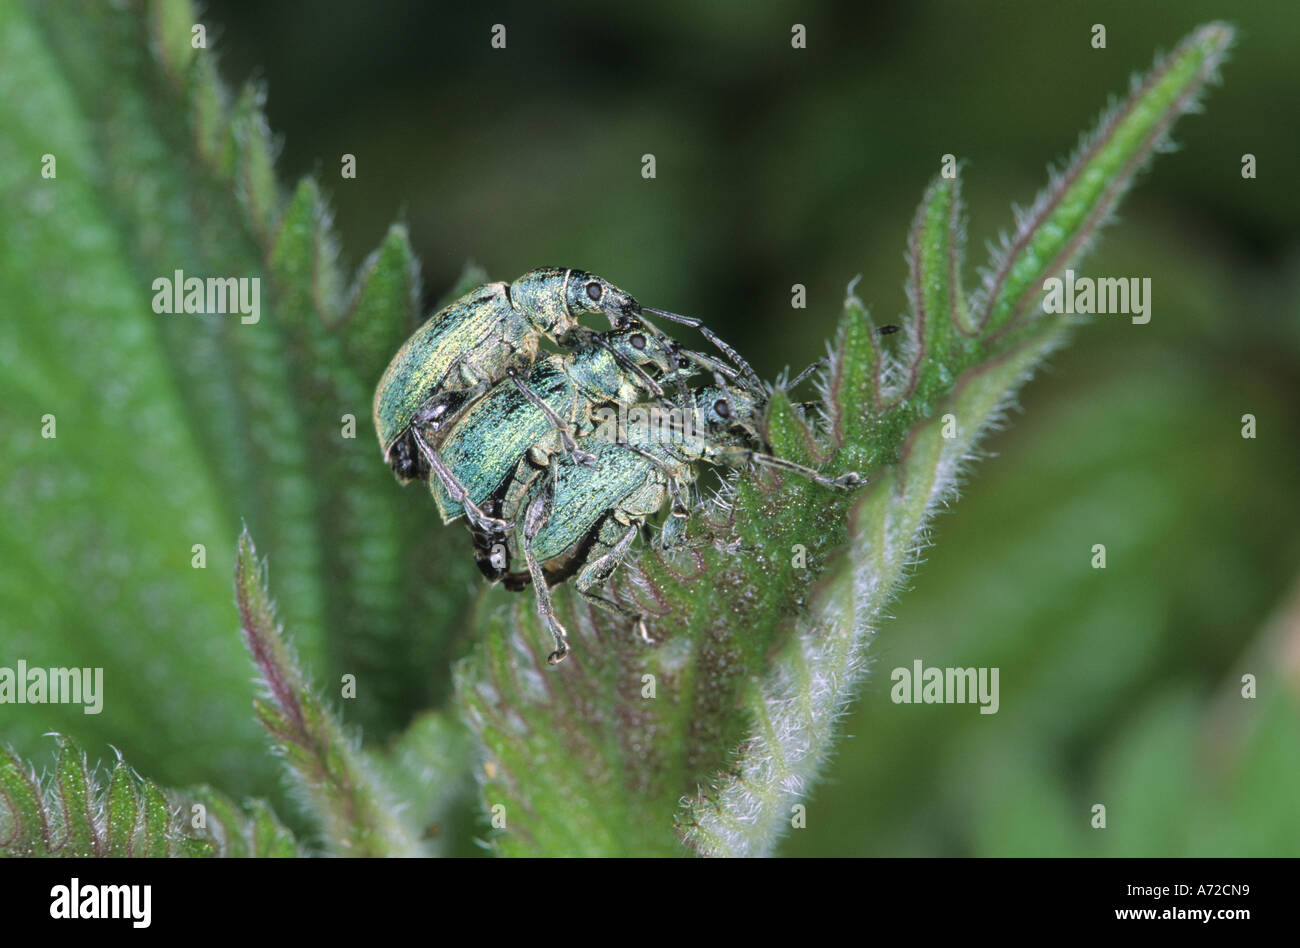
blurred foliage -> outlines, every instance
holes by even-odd
[[[252,801],[242,810],[217,790],[201,786],[182,795],[168,792],[138,775],[119,756],[105,778],[89,766],[85,752],[72,740],[58,735],[58,753],[51,772],[42,779],[6,748],[0,751],[0,855],[15,857],[189,857],[224,856],[291,857],[299,854],[295,841],[263,801]]]
[[[875,642],[877,667],[804,829],[785,844],[788,854],[1294,853],[1298,680],[1282,676],[1300,631],[1292,609],[1268,637],[1261,630],[1300,571],[1297,482],[1300,261],[1294,229],[1300,199],[1281,172],[1300,132],[1268,106],[1298,98],[1289,52],[1300,9],[1262,2],[1232,13],[1242,33],[1213,117],[1179,128],[1180,150],[1145,179],[1085,272],[1152,276],[1155,306],[1151,325],[1089,320],[1054,363],[1050,384],[1031,385],[1015,428],[994,440],[956,515],[938,521],[935,550]],[[1107,89],[1195,24],[1223,13],[1208,2],[1163,7],[917,4],[574,6],[563,16],[520,4],[486,12],[430,6],[216,3],[205,14],[227,78],[266,77],[270,126],[283,135],[282,179],[320,171],[349,257],[383,242],[393,215],[403,215],[426,273],[425,310],[470,256],[503,277],[554,261],[599,271],[651,304],[703,316],[769,376],[822,354],[849,273],[880,316],[905,308],[899,250],[915,200],[946,151],[967,161],[974,248],[1005,219],[1005,195],[1029,197]],[[40,30],[0,2],[0,106],[8,112],[0,152],[7,217],[0,229],[0,283],[9,288],[0,358],[15,398],[5,399],[4,544],[0,628],[5,653],[39,664],[96,664],[132,691],[109,721],[68,708],[3,708],[0,735],[30,758],[46,751],[37,735],[55,726],[97,749],[112,741],[142,770],[170,785],[210,781],[235,795],[284,796],[242,700],[248,689],[228,583],[239,513],[272,520],[294,496],[228,509],[218,485],[258,498],[257,467],[241,452],[239,431],[205,432],[205,406],[240,368],[208,365],[209,389],[198,388],[204,354],[170,365],[152,338],[157,320],[124,324],[115,315],[148,305],[135,255],[142,241],[168,245],[186,270],[257,269],[256,250],[209,246],[210,235],[152,215],[178,177],[204,175],[179,159],[188,130],[157,121],[158,140],[127,139],[115,89],[90,84],[78,64],[104,62],[130,75],[130,39],[50,17]],[[275,559],[272,578],[308,666],[327,682],[362,656],[394,685],[381,701],[353,704],[371,739],[382,739],[443,695],[473,571],[453,533],[395,489],[369,457],[376,497],[420,552],[380,635],[317,605],[327,590],[294,589],[294,565]],[[890,704],[888,670],[921,657],[929,664],[1001,667],[1002,711]],[[59,446],[74,454],[47,478],[35,420],[47,409],[60,414]],[[31,187],[33,159],[59,142],[59,191]],[[107,175],[139,185],[135,206],[107,205],[95,187]],[[1260,676],[1261,699],[1242,706],[1236,680],[1247,670]],[[1111,807],[1109,832],[1082,829],[1094,801]],[[810,49],[789,50],[790,23],[808,23]],[[359,180],[338,180],[339,155],[358,155]],[[187,569],[196,536],[208,546],[208,570]],[[488,48],[491,23],[509,24],[508,50]],[[791,283],[809,286],[809,310],[789,310]],[[1094,542],[1109,544],[1108,570],[1087,568]],[[1260,157],[1260,179],[1240,179],[1244,151]],[[1238,436],[1244,411],[1261,419],[1257,441]],[[641,180],[640,155],[656,153],[659,178]],[[1107,50],[1087,45],[1093,22],[1108,26]],[[246,364],[276,373],[276,355],[252,352]],[[328,545],[304,536],[300,556],[329,556]],[[279,459],[309,475],[302,457]]]
[[[402,496],[376,457],[370,419],[371,381],[357,374],[381,364],[415,324],[418,272],[402,227],[393,228],[349,289],[336,268],[327,211],[311,180],[284,195],[273,171],[273,149],[254,86],[232,98],[217,81],[210,59],[194,54],[187,8],[166,2],[125,11],[95,4],[38,7],[34,16],[11,4],[0,6],[5,57],[3,192],[16,222],[3,228],[3,279],[19,314],[3,324],[5,428],[11,433],[3,539],[14,566],[4,574],[6,653],[36,666],[102,666],[110,714],[84,715],[78,705],[41,706],[4,717],[2,737],[33,758],[40,734],[54,726],[99,749],[113,743],[135,765],[169,785],[211,783],[241,797],[257,791],[284,802],[273,764],[247,710],[247,658],[231,635],[239,625],[231,606],[232,553],[241,518],[276,550],[277,591],[304,661],[327,683],[351,673],[366,682],[351,716],[378,743],[447,692],[455,618],[466,606],[472,563],[402,512]],[[151,311],[156,278],[237,274],[262,281],[258,326],[230,316],[160,316]],[[31,177],[32,159],[55,158],[56,178]],[[40,436],[48,415],[59,425],[55,439]],[[340,337],[353,318],[366,320],[364,331]]]

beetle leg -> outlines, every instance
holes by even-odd
[[[864,482],[860,474],[851,471],[834,478],[829,478],[808,467],[763,453],[740,447],[727,446],[718,449],[718,456],[729,455],[737,457],[744,461],[798,474],[824,486],[839,489],[846,489],[858,486]]]
[[[511,526],[507,521],[489,516],[469,498],[467,490],[454,474],[446,465],[436,451],[431,448],[417,429],[411,428],[412,434],[424,457],[432,470],[439,478],[453,501],[460,504],[464,508],[467,518],[474,527],[480,530],[497,534],[505,534]]]
[[[586,467],[594,467],[596,459],[594,454],[581,450],[572,436],[569,425],[543,400],[524,382],[520,380],[514,370],[509,370],[508,376],[524,397],[544,414],[559,433],[563,449],[575,462]]]
[[[754,394],[765,392],[764,384],[751,367],[734,349],[709,329],[697,318],[684,316],[659,309],[643,307],[644,311],[663,317],[698,330],[711,343],[732,361],[741,371]]]
[[[654,640],[650,637],[642,614],[595,590],[606,583],[614,571],[626,558],[630,547],[645,522],[639,518],[634,520],[618,541],[605,553],[589,562],[578,574],[575,585],[579,594],[590,603],[633,623],[641,639],[647,644],[654,644]],[[608,525],[614,525],[612,518]]]
[[[567,632],[555,615],[546,577],[532,547],[533,541],[550,515],[550,489],[543,489],[529,505],[525,514],[522,549],[533,582],[538,614],[553,636],[556,649],[546,657],[548,664],[555,665],[564,659],[569,651]]]
[[[697,366],[715,373],[719,373],[734,381],[738,380],[739,376],[736,370],[713,358],[693,350],[678,349],[678,353],[684,360]]]

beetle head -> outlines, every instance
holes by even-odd
[[[728,387],[712,387],[700,388],[695,395],[699,422],[711,440],[723,443],[762,443],[760,431],[764,402],[748,392]]]
[[[583,315],[605,315],[609,320],[612,328],[627,328],[637,325],[637,319],[641,312],[640,304],[630,295],[604,279],[581,270],[568,271],[567,285],[565,290],[567,310],[576,318]]]
[[[666,378],[680,372],[679,365],[678,345],[672,341],[640,327],[604,332],[600,337],[605,347],[611,351],[618,362],[623,367],[634,366],[647,372],[654,378]]]
[[[509,287],[510,304],[538,330],[555,338],[562,336],[579,325],[581,317],[589,315],[603,315],[609,318],[610,328],[626,328],[636,324],[640,309],[636,300],[607,281],[581,270],[566,268],[546,267],[533,270],[516,279]]]

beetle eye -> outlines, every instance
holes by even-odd
[[[643,350],[646,348],[647,342],[646,338],[643,334],[637,333],[629,337],[629,343],[634,349]]]
[[[724,419],[730,418],[732,414],[732,408],[728,401],[724,399],[719,399],[714,403],[713,410],[718,416]]]
[[[594,302],[598,302],[602,299],[603,293],[603,288],[600,283],[592,281],[588,283],[586,287],[586,291],[589,298]]]

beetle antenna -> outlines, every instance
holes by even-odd
[[[824,357],[815,361],[804,370],[791,382],[786,387],[787,391],[795,388],[816,370],[820,368],[826,364],[827,359]]]
[[[680,355],[701,367],[709,370],[716,374],[720,373],[733,381],[740,381],[736,370],[720,361],[693,350],[679,350]]]
[[[765,392],[764,385],[755,371],[734,349],[704,325],[701,320],[661,310],[642,306],[643,310],[698,330],[711,343],[734,363],[745,376],[755,395],[762,396]]]

